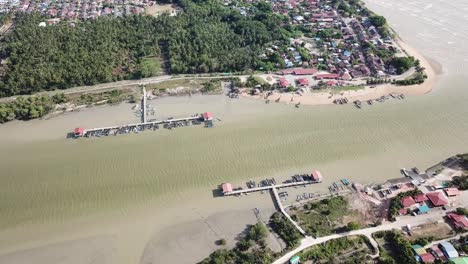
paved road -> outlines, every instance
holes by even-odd
[[[362,229],[339,234],[336,234],[324,237],[315,238],[308,236],[302,240],[299,247],[289,252],[285,255],[279,259],[274,262],[274,264],[282,264],[288,262],[290,258],[307,248],[315,245],[323,243],[330,240],[339,238],[344,237],[356,235],[361,235],[365,236],[369,238],[371,244],[375,247],[377,246],[376,241],[372,238],[372,234],[379,231],[383,231],[395,229],[400,229],[408,225],[415,226],[427,223],[435,222],[442,219],[446,212],[442,210],[434,210],[429,213],[424,215],[414,216],[406,216],[401,218],[394,222],[388,222],[376,227]]]

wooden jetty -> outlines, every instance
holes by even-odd
[[[148,111],[147,98],[147,92],[144,86],[142,88],[143,96],[141,102],[141,123],[137,123],[104,127],[100,127],[88,129],[81,127],[75,128],[73,135],[74,138],[85,137],[97,137],[130,133],[133,132],[138,133],[147,130],[155,130],[159,129],[159,125],[163,125],[164,128],[172,129],[178,127],[189,126],[194,124],[198,125],[204,122],[206,127],[213,127],[213,115],[209,111],[202,114],[197,114],[189,117],[177,118],[169,118],[165,120],[160,120],[148,121],[147,118]]]
[[[224,191],[224,196],[238,195],[243,194],[254,192],[269,190],[273,189],[274,188],[279,189],[288,187],[301,186],[311,184],[319,183],[319,181],[302,181],[298,182],[286,183],[281,184],[265,186],[252,188],[246,189],[236,190],[225,192]]]
[[[133,132],[138,132],[142,131],[146,129],[152,129],[154,130],[159,128],[159,125],[169,125],[168,128],[172,128],[172,124],[177,124],[185,122],[189,122],[191,123],[195,121],[203,122],[204,120],[203,115],[195,115],[193,116],[174,119],[158,120],[148,122],[120,125],[104,127],[99,127],[87,129],[83,128],[76,128],[74,132],[74,137],[87,137],[99,134],[95,136],[104,136],[122,134]]]

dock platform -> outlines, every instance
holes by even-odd
[[[231,192],[225,192],[224,194],[225,196],[236,195],[247,193],[270,190],[273,188],[279,189],[289,187],[301,186],[311,184],[319,183],[319,181],[302,181],[300,182],[285,183],[281,184],[273,185],[258,187],[246,189],[230,191]]]

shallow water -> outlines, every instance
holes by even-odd
[[[293,105],[273,104],[267,105],[259,101],[233,100],[220,96],[168,98],[153,102],[160,117],[177,116],[210,110],[222,120],[211,129],[193,127],[89,140],[68,140],[63,137],[77,124],[88,127],[104,124],[118,124],[136,120],[128,105],[93,109],[69,114],[48,120],[38,120],[26,123],[18,122],[0,126],[1,143],[0,162],[0,229],[32,223],[67,221],[70,217],[81,216],[112,209],[125,212],[125,208],[144,204],[150,201],[159,208],[172,207],[176,203],[190,199],[186,191],[208,194],[220,183],[226,181],[241,184],[247,180],[274,176],[283,180],[290,174],[315,168],[321,170],[326,178],[326,183],[345,177],[363,183],[377,182],[399,176],[399,168],[416,166],[425,168],[451,155],[467,151],[468,131],[468,92],[465,72],[468,61],[468,27],[467,4],[461,0],[417,1],[409,3],[403,0],[369,1],[369,7],[379,13],[385,15],[402,38],[430,58],[441,63],[444,72],[439,83],[432,93],[420,96],[410,96],[403,101],[392,100],[359,110],[351,106],[303,106],[297,110]]]

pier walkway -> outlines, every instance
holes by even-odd
[[[147,123],[147,96],[146,89],[143,85],[142,92],[143,92],[142,105],[142,124]]]
[[[273,185],[253,188],[238,190],[224,193],[225,196],[232,195],[236,195],[253,192],[263,191],[268,190],[273,193],[274,201],[280,211],[295,227],[303,236],[307,237],[306,233],[291,217],[285,210],[278,193],[277,189],[288,187],[302,186],[310,184],[319,183],[319,181],[299,181],[301,182],[296,182]]]
[[[296,228],[303,236],[307,237],[307,235],[305,231],[298,225],[284,209],[277,191],[276,187],[274,187],[270,190],[273,192],[275,199],[277,205],[281,212]]]
[[[299,186],[317,183],[320,183],[316,181],[301,181],[299,182],[285,183],[281,184],[258,187],[246,189],[237,190],[229,192],[224,193],[225,196],[235,195],[247,193],[262,191],[269,190],[273,188],[282,189],[280,188]]]
[[[120,129],[126,127],[133,127],[149,125],[155,125],[178,122],[183,121],[192,121],[199,120],[201,116],[194,116],[190,117],[187,117],[174,119],[158,120],[152,121],[150,122],[138,123],[121,125],[105,127],[100,127],[88,129],[85,129],[83,133],[84,134],[91,132],[95,132],[105,130],[111,130]]]

